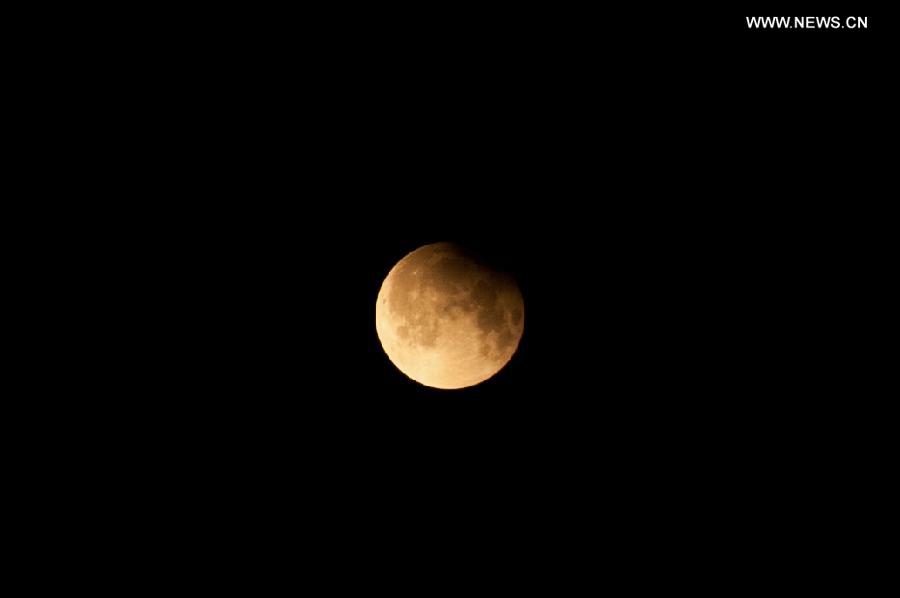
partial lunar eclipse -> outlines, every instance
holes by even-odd
[[[517,348],[524,329],[524,302],[515,280],[508,275],[495,271],[457,245],[449,243],[437,243],[420,247],[403,258],[391,269],[381,286],[376,302],[376,328],[379,339],[390,361],[408,377],[426,386],[444,389],[456,389],[476,385],[493,376],[509,362]]]

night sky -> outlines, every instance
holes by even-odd
[[[590,529],[589,539],[611,532],[634,542],[658,532],[670,539],[689,537],[695,521],[724,522],[725,537],[765,528],[775,511],[799,508],[844,461],[843,402],[810,390],[810,382],[835,375],[814,354],[835,340],[834,305],[866,271],[850,254],[873,240],[864,211],[849,210],[874,195],[851,161],[870,146],[863,135],[878,128],[865,104],[885,82],[871,16],[869,32],[748,32],[742,15],[616,10],[587,14],[548,7],[383,13],[380,6],[342,18],[324,41],[302,51],[283,42],[250,68],[258,80],[278,81],[272,88],[237,91],[246,117],[206,159],[203,180],[226,182],[198,208],[179,208],[178,224],[192,241],[190,258],[177,254],[179,290],[161,297],[189,332],[165,358],[191,379],[160,390],[196,465],[242,483],[241,497],[258,487],[275,507],[335,526],[334,543],[364,530],[367,551],[382,551],[379,538],[399,536],[413,550],[437,534],[478,543],[483,529],[524,546],[531,535]],[[450,391],[423,387],[396,370],[382,350],[375,330],[375,302],[381,283],[398,260],[422,245],[445,241],[468,245],[516,277],[525,302],[525,329],[517,353],[497,375],[474,387]]]

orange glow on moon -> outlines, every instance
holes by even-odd
[[[509,362],[517,348],[524,329],[524,302],[515,280],[508,275],[494,271],[470,256],[461,247],[448,243],[437,243],[421,247],[406,256],[393,267],[382,284],[376,303],[376,328],[379,339],[390,361],[408,377],[427,386],[444,389],[456,389],[475,385],[493,376]]]

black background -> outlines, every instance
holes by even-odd
[[[300,442],[303,465],[332,481],[325,491],[345,524],[378,537],[398,534],[414,545],[439,536],[472,545],[488,530],[526,546],[542,534],[606,533],[640,545],[642,536],[678,544],[701,534],[708,544],[783,532],[784,517],[792,518],[792,532],[814,538],[816,519],[840,472],[856,471],[850,452],[857,424],[840,393],[845,368],[822,360],[843,333],[832,314],[861,273],[857,233],[869,225],[865,153],[877,128],[867,107],[887,81],[875,42],[881,22],[870,14],[869,31],[749,32],[741,14],[509,8],[387,13],[380,7],[336,23],[337,34],[312,54],[320,79],[307,92],[295,163],[296,178],[259,226],[275,266],[249,266],[283,280],[274,299],[290,316],[262,315],[269,344],[262,387],[249,383],[244,396],[271,402],[252,434],[283,442],[270,451],[279,467],[291,468]],[[519,281],[526,304],[526,330],[513,361],[495,377],[471,389],[443,391],[422,387],[396,370],[379,346],[374,324],[374,299],[390,267],[412,249],[440,240],[468,243],[500,260]]]
[[[628,8],[598,9],[516,5],[461,7],[338,7],[327,14],[235,13],[222,22],[205,13],[187,29],[193,46],[165,53],[164,86],[135,83],[145,108],[135,112],[152,159],[118,170],[143,194],[153,227],[141,264],[166,284],[141,288],[151,355],[124,378],[147,393],[121,434],[153,428],[146,455],[211,537],[228,541],[269,529],[268,549],[291,543],[273,530],[316,534],[316,554],[357,554],[373,565],[389,544],[402,544],[404,566],[428,566],[435,542],[499,573],[502,561],[551,563],[557,550],[573,568],[598,555],[640,569],[642,550],[661,550],[673,564],[689,544],[779,547],[774,537],[817,539],[825,499],[860,473],[856,452],[874,452],[880,437],[861,438],[865,423],[847,401],[847,365],[827,361],[847,326],[837,317],[875,276],[868,268],[884,237],[876,231],[881,207],[869,174],[883,162],[874,107],[891,81],[883,62],[884,21],[869,13],[868,31],[748,31],[744,16],[787,13]],[[461,241],[489,255],[517,278],[525,301],[525,331],[515,358],[495,377],[470,389],[443,392],[416,384],[394,368],[379,345],[374,322],[375,297],[391,266],[417,246],[440,241]],[[124,69],[138,72],[161,57],[158,47]],[[429,564],[457,562],[445,554]]]

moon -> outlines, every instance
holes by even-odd
[[[457,389],[476,385],[493,376],[507,364],[515,353],[524,330],[524,302],[516,281],[509,275],[494,270],[456,244],[436,243],[423,246],[408,254],[391,269],[381,286],[376,303],[376,328],[379,339],[390,361],[408,377],[426,386],[443,389]]]

